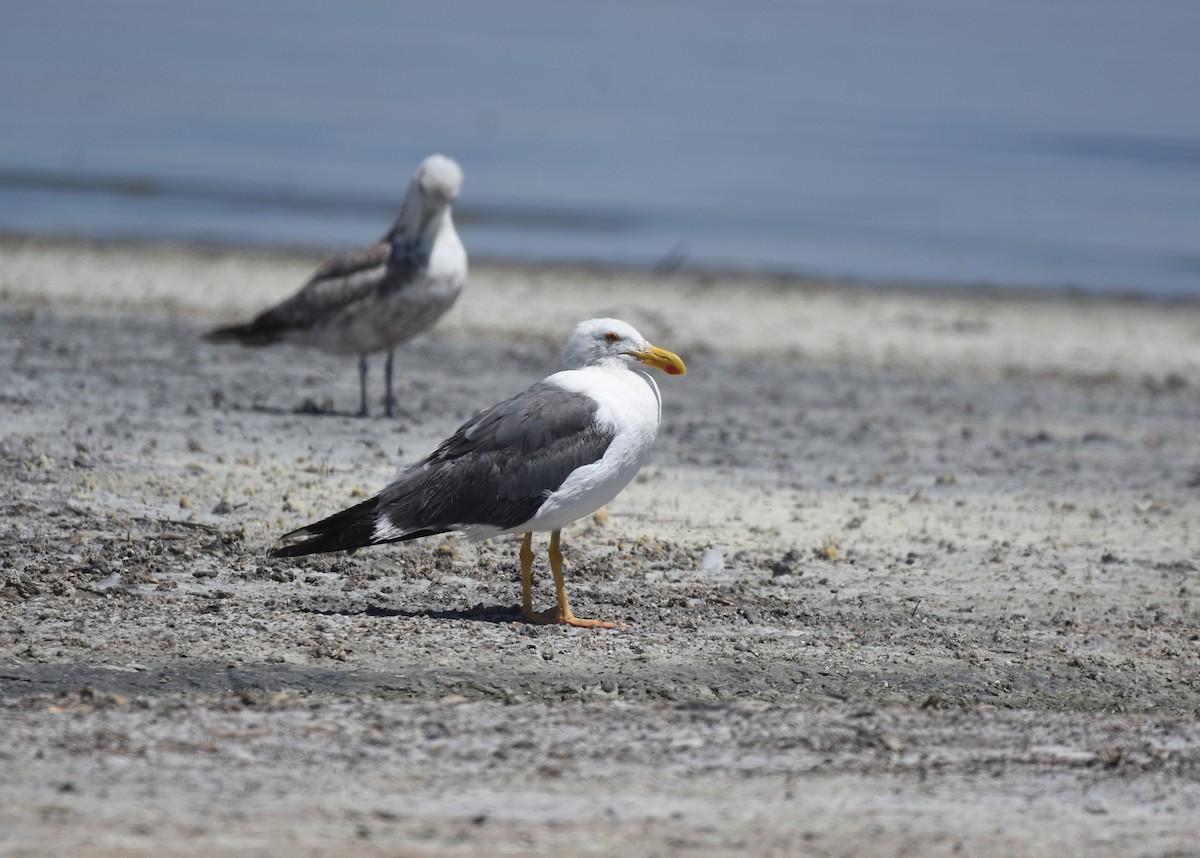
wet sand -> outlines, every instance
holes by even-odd
[[[670,855],[1195,854],[1200,831],[1200,523],[1200,306],[1029,293],[887,288],[745,276],[475,264],[465,298],[436,330],[399,351],[400,417],[357,419],[357,363],[296,348],[249,350],[200,342],[204,328],[247,315],[295,289],[319,259],[298,253],[11,240],[0,241],[0,465],[4,472],[0,596],[0,851],[13,855],[406,854],[576,853]],[[291,562],[266,558],[278,535],[377,490],[403,461],[421,455],[473,412],[553,371],[570,325],[592,315],[619,315],[689,362],[686,378],[662,378],[665,423],[650,466],[602,515],[563,532],[576,612],[628,623],[620,633],[533,627],[517,622],[516,538],[474,545],[449,538]],[[539,566],[537,601],[549,605],[548,570]]]

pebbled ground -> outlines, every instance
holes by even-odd
[[[517,538],[474,545],[449,539],[286,562],[266,557],[277,535],[362,497],[480,408],[555,369],[559,338],[471,337],[452,327],[404,349],[400,419],[355,419],[356,363],[292,349],[252,351],[201,343],[204,320],[107,310],[32,308],[13,301],[0,315],[0,523],[0,851],[13,855],[243,854],[448,855],[527,853],[686,855],[1194,854],[1200,834],[1200,529],[1200,399],[1187,372],[981,371],[842,363],[781,351],[757,358],[716,348],[688,350],[689,376],[662,380],[665,425],[651,465],[605,513],[563,532],[575,611],[629,624],[619,633],[530,626],[517,622]],[[537,601],[552,601],[543,559]]]

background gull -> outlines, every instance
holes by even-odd
[[[467,257],[452,221],[451,206],[459,195],[463,179],[462,170],[454,160],[435,153],[423,161],[412,178],[395,224],[379,242],[338,255],[325,263],[295,295],[266,310],[247,323],[214,329],[205,336],[212,341],[234,341],[253,346],[289,342],[312,345],[333,354],[360,354],[360,415],[369,414],[366,384],[368,353],[387,349],[385,413],[390,417],[394,412],[393,367],[395,346],[432,326],[455,303],[467,280]]]
[[[561,527],[606,505],[632,480],[648,456],[660,423],[661,401],[657,385],[639,363],[679,376],[686,370],[679,356],[650,344],[631,325],[615,319],[595,319],[577,324],[566,346],[563,370],[471,418],[427,457],[403,468],[377,496],[284,536],[284,540],[309,536],[306,541],[276,549],[272,556],[283,557],[338,551],[456,531],[476,540],[521,531],[522,615],[529,622],[612,628],[614,623],[575,617],[565,590],[559,541]],[[532,531],[550,531],[549,557],[557,600],[557,607],[536,613],[531,606]]]

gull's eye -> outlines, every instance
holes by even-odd
[[[606,334],[604,338],[606,342],[611,344],[619,342],[621,340],[621,336],[614,332],[610,332]]]

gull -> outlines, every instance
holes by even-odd
[[[660,423],[662,398],[655,382],[643,365],[677,376],[687,372],[683,361],[673,353],[652,345],[628,323],[606,317],[580,322],[566,344],[562,369],[520,393],[476,414],[425,458],[402,467],[388,485],[370,499],[283,536],[286,545],[271,552],[275,558],[342,551],[456,531],[474,540],[521,532],[522,615],[527,622],[613,629],[617,623],[577,617],[572,611],[565,587],[560,539],[561,528],[609,503],[634,477],[648,457]],[[557,601],[557,606],[537,613],[532,608],[532,533],[550,531],[548,555]]]
[[[452,221],[451,206],[460,193],[463,177],[461,167],[450,158],[434,154],[425,159],[414,173],[395,223],[379,242],[336,255],[321,266],[295,295],[262,312],[247,323],[218,328],[205,334],[210,341],[235,341],[252,347],[284,342],[310,345],[334,354],[359,354],[360,416],[369,415],[367,389],[368,353],[387,349],[385,375],[386,385],[385,414],[392,417],[394,409],[393,377],[394,347],[431,327],[453,305],[467,282],[467,256]]]

